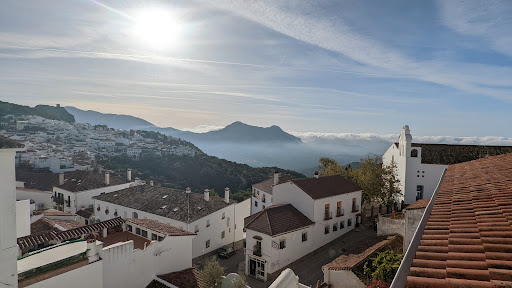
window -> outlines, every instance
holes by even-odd
[[[263,204],[264,202],[265,204],[266,200],[265,194],[262,194],[262,199],[261,200]]]
[[[262,205],[262,209],[265,209],[267,207],[264,205]]]
[[[338,226],[337,223],[334,223],[333,226],[332,231],[333,229],[333,232],[338,230]]]
[[[210,240],[207,240],[206,243],[206,248],[209,248],[210,246]]]
[[[327,225],[326,224],[324,232],[325,234],[329,234],[330,232],[330,227],[331,226]]]
[[[86,218],[85,220],[85,225],[88,225],[89,223],[89,222]]]
[[[132,226],[127,224],[126,226],[126,230],[130,232],[132,232]]]
[[[138,213],[137,212],[133,212],[132,214],[132,218],[138,218]]]
[[[341,221],[339,226],[340,228],[340,230],[345,228],[344,220],[342,221]]]
[[[351,226],[352,224],[352,219],[348,219],[348,223],[347,226]]]
[[[225,212],[223,212],[222,215],[222,219],[225,219]]]
[[[286,248],[286,241],[285,239],[281,239],[279,243],[279,249],[282,249]]]
[[[308,237],[307,232],[303,232],[302,235],[302,242],[306,242]]]
[[[221,239],[225,238],[225,231],[222,231],[221,234]]]
[[[417,149],[413,149],[412,151],[411,149],[411,157],[418,157],[418,150]]]
[[[165,237],[159,236],[158,237],[158,241],[162,241],[164,238]]]
[[[209,227],[210,225],[210,220],[208,219],[207,218],[206,227]]]
[[[420,200],[423,199],[424,186],[422,185],[417,185],[416,200]]]
[[[337,203],[337,208],[336,213],[337,211],[337,216],[339,217],[343,215],[342,208],[341,209],[342,205],[342,203],[343,202],[339,201]]]
[[[136,229],[136,233],[137,235],[141,235],[141,229],[137,227]]]
[[[257,207],[258,207],[258,202],[256,201],[254,201],[254,206]]]
[[[148,232],[146,230],[142,230],[142,236],[146,238],[148,237]]]
[[[71,207],[71,200],[69,195],[68,194],[68,199],[66,205],[67,203],[67,207]]]
[[[194,232],[197,233],[199,232],[199,227],[200,226],[196,225],[195,226]]]
[[[157,240],[158,239],[158,235],[157,235],[153,233],[152,234],[152,240]]]
[[[325,220],[333,218],[331,217],[330,216],[330,206],[329,204],[325,204],[324,219]]]

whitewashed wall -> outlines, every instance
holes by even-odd
[[[30,211],[30,200],[19,200],[21,201],[16,201],[16,234],[17,238],[29,235],[31,234],[30,227],[31,222]]]
[[[17,187],[16,192],[16,199],[19,200],[23,200],[30,199],[34,200],[36,208],[37,209],[46,209],[53,208],[52,193],[51,191],[43,191],[31,189],[26,189],[21,187]]]
[[[90,264],[70,271],[50,278],[36,283],[26,287],[28,288],[67,288],[71,287],[76,288],[103,288],[103,263],[101,260]]]
[[[323,268],[324,278],[324,282],[330,285],[329,287],[336,288],[362,288],[367,287],[352,271],[348,270],[331,270]]]

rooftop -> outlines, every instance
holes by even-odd
[[[351,181],[339,175],[334,175],[330,176],[324,176],[317,178],[310,178],[296,179],[290,180],[312,198],[315,199],[320,199],[324,198],[357,191],[360,191],[361,189],[358,185]]]
[[[116,232],[108,234],[107,237],[98,238],[97,240],[104,243],[103,247],[105,247],[118,243],[122,242],[133,241],[134,246],[133,249],[138,249],[143,250],[151,244],[151,240],[135,234],[128,231],[119,231],[121,232]]]
[[[274,185],[274,179],[272,178],[252,185],[253,187],[268,193],[271,194],[273,189],[272,188]],[[290,180],[295,179],[295,177],[290,175],[286,175],[288,174],[280,176],[279,175],[279,179],[278,184],[285,183],[289,181]]]
[[[108,186],[113,186],[122,184],[127,183],[125,179],[121,177],[113,175],[109,175],[109,180],[110,184],[108,185],[105,184],[105,175],[95,172],[89,171],[78,170],[70,172],[64,174],[65,179],[63,180],[65,181],[63,185],[57,185],[57,187],[71,192],[77,192],[100,188]]]
[[[197,193],[185,193],[185,191],[170,188],[144,185],[124,189],[114,192],[104,194],[93,197],[98,200],[107,202],[142,211],[168,218],[187,223],[191,223],[237,202],[231,199],[227,204],[222,197],[210,196],[209,201],[204,200],[204,195]]]
[[[93,208],[84,208],[86,209],[82,209],[76,212],[77,215],[82,217],[88,219],[92,216],[94,215],[94,213]]]
[[[79,242],[67,243],[60,245],[56,245],[29,255],[17,261],[18,273],[22,273],[46,265],[71,257],[85,252],[87,247],[86,241],[77,241]]]
[[[0,149],[9,148],[22,148],[25,146],[17,141],[11,139],[4,136],[0,135]]]
[[[200,279],[198,270],[194,268],[190,268],[184,270],[170,273],[156,276],[157,278],[162,280],[173,285],[180,288],[207,288],[206,284]],[[169,286],[157,280],[153,280],[146,288],[168,288],[173,286]]]
[[[426,208],[430,201],[430,199],[420,199],[422,200],[418,200],[415,202],[406,207],[406,210],[421,209],[422,209]]]
[[[53,231],[61,231],[68,230],[80,227],[85,226],[84,224],[76,221],[71,221],[51,219],[46,218],[42,217],[30,225],[30,230],[31,234],[36,234]]]
[[[69,216],[71,217],[76,215],[74,214],[54,209],[47,209],[45,210],[36,210],[34,211],[34,215],[38,215],[43,214],[44,216],[48,216],[51,217],[51,216],[56,217],[60,216],[65,217],[65,216]]]
[[[248,229],[268,235],[273,236],[293,231],[313,224],[315,223],[290,204],[285,205],[274,205],[266,208],[255,214],[245,218],[244,221],[244,228]]]
[[[197,234],[169,225],[165,223],[150,219],[146,219],[128,218],[125,222],[135,224],[153,231],[159,233],[169,236],[193,236]]]
[[[512,287],[512,153],[449,166],[446,171],[436,192],[431,212],[425,215],[428,219],[423,233],[417,235],[422,238],[418,246],[409,249],[417,248],[407,279],[407,287]]]

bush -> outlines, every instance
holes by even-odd
[[[376,258],[371,258],[364,266],[364,274],[369,278],[373,280],[379,280],[385,282],[391,282],[393,279],[400,265],[403,255],[395,252],[391,250],[387,250],[379,253]]]

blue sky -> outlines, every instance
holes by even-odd
[[[512,1],[281,1],[277,0],[247,1],[95,1],[88,0],[36,1],[6,1],[2,2],[0,13],[0,93],[2,100],[28,105],[57,103],[103,112],[135,115],[163,127],[190,128],[201,126],[224,126],[237,120],[259,126],[278,125],[288,131],[338,133],[398,133],[402,125],[409,124],[416,135],[479,136],[512,137],[512,15]],[[180,30],[164,46],[156,46],[140,33],[140,14],[146,11],[164,11],[172,20],[157,40],[169,36],[166,31]]]

